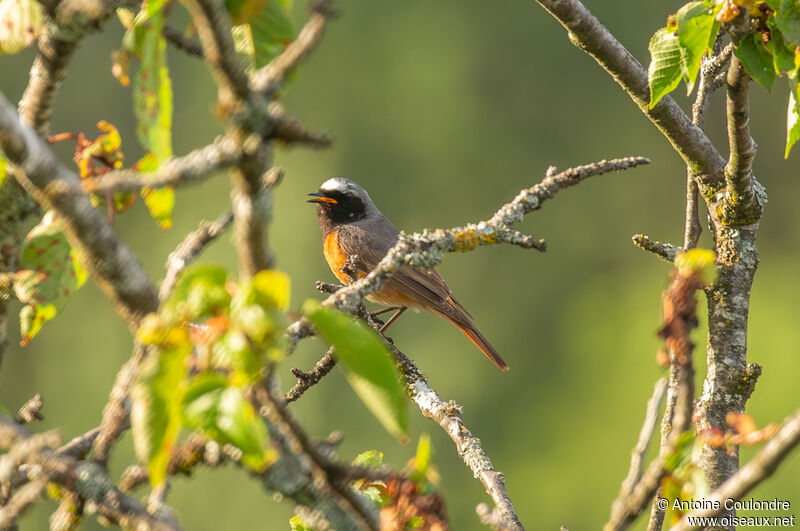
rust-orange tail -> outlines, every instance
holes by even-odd
[[[510,368],[507,364],[491,344],[472,323],[466,323],[458,322],[450,318],[449,321],[456,326],[501,370],[505,371]]]

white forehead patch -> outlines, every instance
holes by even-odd
[[[348,183],[346,179],[340,178],[331,178],[323,183],[320,187],[320,191],[336,191],[345,192],[348,187]]]

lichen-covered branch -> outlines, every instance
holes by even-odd
[[[755,487],[773,474],[779,465],[800,442],[800,409],[785,420],[784,425],[748,463],[721,485],[703,499],[710,504],[717,502],[720,506],[719,510],[710,509],[693,511],[686,514],[679,523],[672,527],[672,531],[686,531],[700,529],[701,527],[689,525],[688,521],[689,517],[693,518],[711,517],[719,515],[725,511],[724,501],[728,499],[740,499]]]
[[[725,161],[701,129],[694,125],[684,111],[668,95],[661,99],[655,107],[649,109],[650,95],[647,71],[579,0],[536,0],[568,30],[570,39],[573,44],[594,58],[612,77],[633,100],[640,109],[670,142],[680,156],[704,184],[718,185],[722,183]]]
[[[633,244],[643,250],[654,254],[663,260],[670,262],[674,262],[676,256],[680,249],[680,248],[672,244],[650,240],[646,235],[641,234],[637,234],[632,237]]]
[[[149,513],[142,504],[119,491],[100,465],[92,462],[81,461],[62,455],[51,449],[52,442],[51,438],[46,439],[47,444],[37,443],[42,437],[30,433],[26,428],[0,415],[0,448],[8,450],[2,460],[8,462],[8,456],[13,455],[17,458],[12,464],[16,466],[20,463],[36,464],[40,469],[42,476],[49,481],[77,494],[83,499],[92,501],[97,513],[125,528],[147,529],[155,531],[174,531],[180,529],[176,522]],[[6,508],[0,509],[0,521],[4,520]],[[38,485],[28,488],[34,490]]]
[[[101,177],[85,179],[80,182],[78,190],[82,190],[100,195],[124,192],[137,192],[144,187],[182,186],[199,183],[216,172],[228,169],[240,161],[242,156],[242,148],[232,139],[221,135],[207,146],[199,148],[184,156],[171,158],[165,161],[153,172],[143,173],[128,169],[111,171]]]

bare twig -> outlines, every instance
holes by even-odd
[[[673,262],[680,248],[674,245],[650,240],[646,235],[641,234],[637,234],[632,237],[633,244],[641,249],[652,253],[664,260],[668,262]]]
[[[290,403],[300,398],[308,389],[316,384],[333,369],[336,364],[335,358],[333,357],[334,349],[331,347],[326,353],[314,366],[311,371],[307,372],[294,368],[291,371],[294,376],[298,378],[297,382],[283,397],[285,403]]]
[[[630,496],[642,476],[644,456],[648,448],[654,432],[657,421],[659,410],[667,388],[667,379],[661,378],[656,383],[651,398],[647,401],[645,420],[640,431],[639,437],[636,444],[631,453],[631,460],[628,474],[622,483],[619,495],[612,505],[622,504],[622,500]]]
[[[800,409],[785,420],[783,426],[773,438],[743,467],[718,488],[703,498],[709,507],[716,502],[720,505],[718,510],[710,509],[693,511],[686,514],[671,530],[676,531],[700,530],[703,526],[692,526],[688,524],[689,519],[717,516],[725,511],[725,500],[732,499],[740,499],[751,490],[773,474],[779,465],[800,442]]]
[[[163,34],[166,40],[172,44],[178,49],[182,50],[190,55],[202,58],[204,55],[204,51],[202,45],[197,41],[186,36],[183,32],[168,24],[165,24],[163,28]]]
[[[172,290],[181,272],[195,260],[197,256],[229,226],[233,220],[233,213],[229,211],[222,214],[213,222],[202,221],[199,227],[194,231],[187,235],[180,245],[169,255],[166,266],[167,271],[160,288],[159,299],[163,301]]]
[[[570,39],[573,44],[594,58],[613,78],[633,100],[640,109],[663,134],[704,185],[718,185],[722,184],[725,161],[701,129],[695,126],[679,106],[668,96],[663,97],[655,107],[649,109],[650,95],[647,72],[625,48],[589,11],[579,0],[536,0],[568,30]]]

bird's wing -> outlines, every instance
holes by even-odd
[[[435,270],[419,270],[406,266],[401,266],[394,273],[383,289],[399,292],[430,310],[436,310],[457,322],[466,324],[471,322],[471,316],[456,299],[440,274]],[[354,224],[346,225],[338,229],[338,241],[341,251],[348,255],[358,255],[361,269],[364,273],[368,273],[377,266],[380,261],[397,241],[399,231],[386,219],[384,223],[370,223],[369,228]]]

